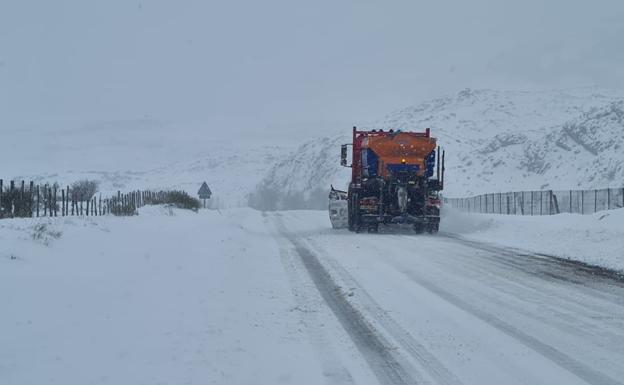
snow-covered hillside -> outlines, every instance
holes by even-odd
[[[60,123],[51,122],[49,129],[30,127],[6,128],[0,159],[0,178],[65,184],[84,178],[100,180],[102,194],[135,189],[182,188],[194,194],[203,180],[207,181],[214,193],[213,205],[221,207],[251,206],[263,210],[302,208],[325,208],[329,185],[345,189],[351,170],[339,166],[339,145],[351,142],[350,127],[336,127],[333,135],[318,137],[321,133],[295,130],[287,136],[258,131],[255,137],[228,132],[217,135],[212,129],[177,125],[147,118],[140,120],[69,124],[67,128],[59,129]],[[445,193],[449,196],[465,196],[479,193],[515,190],[620,187],[624,180],[624,93],[593,88],[559,91],[518,91],[464,90],[454,95],[436,99],[396,111],[365,128],[399,129],[421,131],[428,127],[447,151],[447,180]]]
[[[293,149],[292,138],[285,137],[265,139],[234,133],[225,133],[201,127],[181,126],[166,122],[149,119],[135,120],[104,121],[91,123],[75,122],[52,122],[48,125],[39,123],[31,127],[3,128],[0,140],[2,147],[0,154],[0,178],[7,180],[22,180],[64,185],[83,179],[92,179],[100,182],[100,191],[103,195],[137,189],[183,189],[194,195],[203,181],[207,182],[213,192],[212,204],[221,207],[238,207],[247,205],[248,195],[258,185],[269,168]]]
[[[396,111],[368,128],[397,129],[422,131],[429,126],[447,153],[446,194],[450,196],[466,196],[479,193],[516,190],[614,187],[622,185],[624,178],[624,93],[593,88],[584,88],[561,91],[518,91],[464,90],[455,95],[441,98]],[[310,141],[275,165],[252,196],[251,204],[258,208],[307,207],[323,208],[326,203],[326,193],[331,182],[337,187],[345,188],[350,171],[339,166],[339,144],[350,142],[350,130],[346,126],[338,136]]]

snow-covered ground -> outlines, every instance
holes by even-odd
[[[624,375],[622,282],[589,274],[549,259],[448,236],[401,234],[360,234],[331,230],[325,211],[292,211],[265,213],[247,208],[191,212],[161,207],[144,207],[139,216],[124,218],[111,217],[2,220],[0,229],[0,383],[5,384],[276,384],[548,384],[617,384]],[[496,218],[484,216],[452,221],[448,215],[445,220],[464,236],[477,236],[482,231],[495,231]],[[596,222],[622,219],[619,211]],[[479,221],[483,227],[474,233],[465,230]],[[530,221],[556,218],[516,218],[521,224]]]
[[[591,215],[569,214],[565,213],[551,216],[516,216],[466,213],[445,207],[441,230],[458,235],[466,239],[508,247],[531,252],[545,254],[624,272],[624,209],[599,212]]]
[[[322,383],[321,373],[300,316],[309,310],[293,295],[281,261],[279,247],[269,234],[266,221],[258,212],[247,209],[229,210],[223,213],[204,210],[198,213],[147,206],[138,217],[120,218],[113,217],[24,220],[4,220],[0,222],[0,298],[0,384],[60,384],[226,384],[278,383],[313,384]],[[328,322],[319,314],[319,322]]]

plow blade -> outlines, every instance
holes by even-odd
[[[348,226],[348,202],[347,198],[348,196],[347,192],[339,190],[334,189],[332,185],[329,195],[329,202],[328,207],[329,211],[329,215],[332,226],[334,229],[347,228]]]

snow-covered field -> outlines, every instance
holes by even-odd
[[[0,384],[60,384],[183,384],[320,383],[322,370],[316,365],[300,315],[308,310],[293,296],[279,256],[279,248],[269,235],[265,219],[254,210],[202,211],[198,214],[149,206],[138,217],[126,218],[109,217],[32,220],[7,220],[0,222],[0,302],[3,310],[0,319]]]
[[[446,229],[472,239],[468,241],[445,235],[361,234],[331,230],[325,211],[290,211],[266,213],[246,208],[190,212],[162,207],[144,207],[139,216],[0,220],[0,383],[5,384],[283,384],[554,384],[616,384],[624,377],[623,282],[578,271],[550,259],[475,242],[480,237],[489,242],[498,234],[504,246],[521,246],[511,243],[513,229],[527,231],[517,236],[516,242],[529,239],[545,228],[559,226],[560,234],[574,227],[577,232],[560,241],[599,243],[596,237],[578,235],[585,229],[570,216],[537,226],[538,218],[446,215]],[[612,211],[606,218],[583,216],[607,227],[621,223],[621,211]]]

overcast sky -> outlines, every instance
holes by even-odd
[[[467,88],[553,88],[591,85],[624,88],[624,1],[516,0],[429,1],[269,0],[240,1],[62,0],[0,0],[0,131],[26,123],[45,126],[73,123],[90,127],[89,122],[148,118],[208,130],[275,130],[347,127],[381,117],[390,111],[425,99]]]

